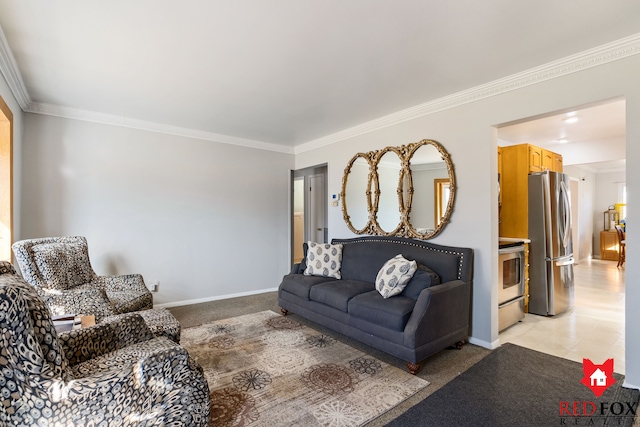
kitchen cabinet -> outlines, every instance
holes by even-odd
[[[543,156],[542,149],[538,147],[531,145],[527,144],[524,146],[517,146],[516,150],[523,150],[523,152],[526,147],[529,157],[528,172],[539,172],[543,171]]]
[[[615,230],[611,231],[606,231],[604,230],[600,232],[600,259],[604,260],[608,260],[617,261],[618,257],[619,249],[617,233]]]
[[[520,144],[518,145],[500,147],[499,154],[500,186],[501,187],[499,213],[499,222],[500,236],[509,237],[528,238],[528,175],[533,172],[539,172],[547,170],[562,172],[563,168],[562,155],[530,144]]]

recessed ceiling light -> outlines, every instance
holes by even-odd
[[[563,143],[561,144],[567,143],[570,141],[566,138],[561,138],[556,141],[559,143]]]

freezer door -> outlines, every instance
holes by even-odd
[[[573,256],[559,259],[547,261],[548,287],[548,315],[555,315],[564,312],[573,307],[574,303],[574,278],[573,271],[574,261]]]
[[[556,172],[548,172],[549,176],[549,210],[551,217],[549,243],[549,252],[547,256],[552,259],[557,259],[573,255],[571,238],[572,234],[571,213],[569,182],[569,176],[565,174]]]

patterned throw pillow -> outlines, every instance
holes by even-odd
[[[306,261],[306,267],[304,271],[304,275],[312,275],[317,276],[332,277],[337,279],[341,279],[340,267],[341,269],[342,252],[343,244],[334,245],[325,243],[318,243],[309,241]]]
[[[385,299],[401,293],[414,274],[417,269],[417,265],[416,261],[409,261],[400,254],[385,263],[379,271],[376,280],[375,285],[377,290]]]

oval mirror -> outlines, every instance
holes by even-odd
[[[394,147],[387,147],[379,152],[375,164],[375,191],[374,204],[375,220],[381,235],[393,235],[402,227],[402,206],[401,199],[403,191],[402,186],[402,162],[401,153]]]
[[[409,191],[411,200],[408,209],[408,219],[409,233],[413,237],[424,239],[432,238],[439,233],[449,221],[452,212],[455,195],[455,177],[452,163],[449,155],[441,144],[432,140],[423,140],[415,145],[409,153],[409,169],[411,177],[410,182],[412,187]]]
[[[346,223],[350,230],[357,234],[364,234],[368,232],[371,227],[370,220],[370,213],[372,209],[371,188],[372,184],[371,169],[371,156],[366,153],[357,153],[350,161],[345,169],[342,185],[342,204],[343,216]]]

